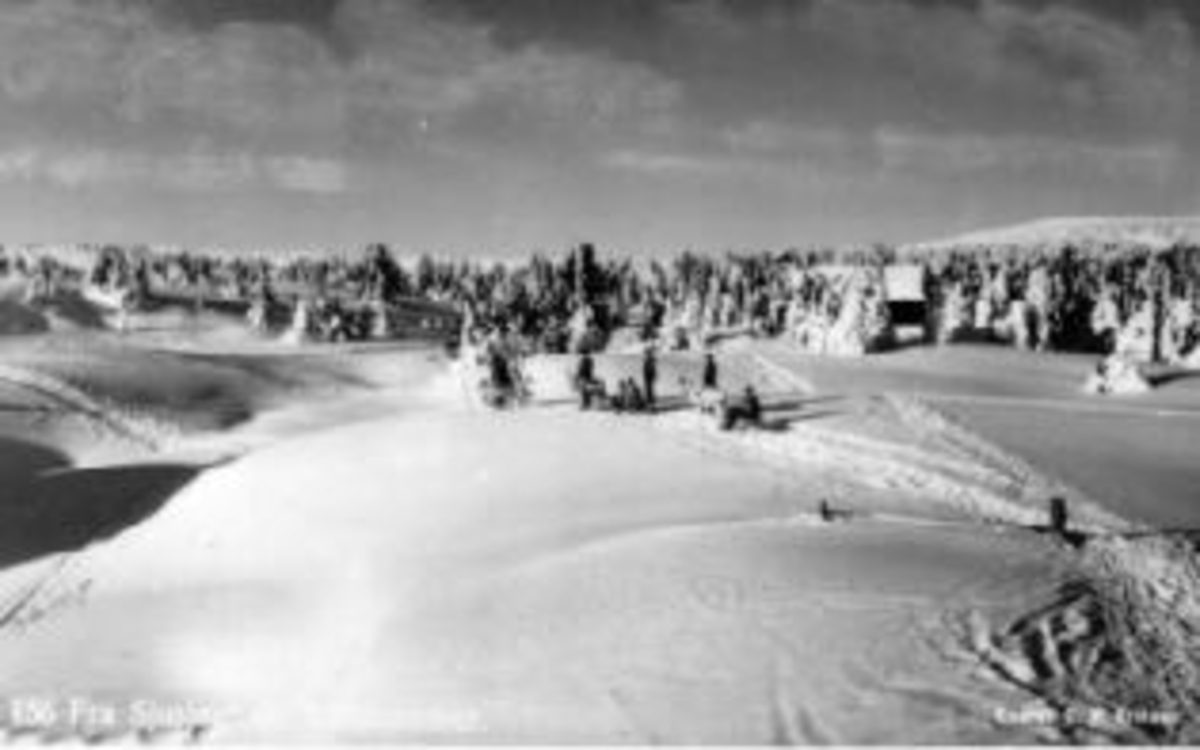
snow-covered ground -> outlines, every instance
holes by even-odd
[[[1109,677],[1105,645],[1122,644],[1107,613],[1140,598],[1117,592],[1133,566],[1164,560],[1155,579],[1181,581],[1168,595],[1188,604],[1186,564],[1142,551],[1136,537],[1117,537],[1156,519],[1078,479],[1091,454],[1060,449],[1064,409],[1128,408],[1138,414],[1137,456],[1115,474],[1172,467],[1157,504],[1184,490],[1191,391],[1187,380],[1152,395],[1165,417],[1137,404],[1089,401],[1076,394],[1085,362],[971,350],[915,351],[858,361],[815,360],[772,345],[731,350],[722,360],[722,383],[735,390],[753,382],[768,406],[768,430],[726,433],[682,406],[679,377],[696,378],[700,363],[682,354],[663,358],[665,411],[655,416],[579,412],[566,385],[571,360],[545,358],[530,363],[535,403],[510,412],[481,409],[442,352],[398,349],[292,349],[220,335],[171,336],[55,334],[0,341],[0,699],[0,730],[9,738],[535,742],[979,742],[1162,737],[1123,725],[1043,724],[1038,717],[1077,704],[1111,707],[1143,695]],[[1037,530],[1050,494],[1069,496],[1077,525],[1112,539],[1076,550]],[[1029,443],[1007,440],[1025,424],[1007,398],[1048,423]],[[638,372],[636,356],[600,360],[602,378]],[[1186,648],[1186,627],[1158,618],[1165,644]],[[1178,705],[1189,698],[1163,688],[1148,705]],[[57,709],[56,720],[40,727],[31,703]],[[1098,457],[1132,446],[1096,440]],[[1086,440],[1098,424],[1084,420],[1076,437]]]
[[[811,381],[824,392],[868,394],[884,392],[910,394],[994,446],[1029,463],[1040,475],[1055,478],[1127,520],[1158,526],[1200,529],[1200,381],[1200,373],[1174,373],[1148,394],[1108,398],[1085,394],[1080,387],[1096,360],[1089,356],[1033,354],[995,346],[956,346],[939,350],[912,349],[851,364],[808,356],[771,344],[766,352],[773,360]]]

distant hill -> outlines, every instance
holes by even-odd
[[[1051,218],[1005,227],[978,231],[940,240],[913,243],[903,246],[905,250],[936,250],[975,245],[1044,245],[1087,244],[1135,244],[1155,248],[1166,248],[1178,243],[1200,244],[1200,216],[1187,217],[1083,217]]]

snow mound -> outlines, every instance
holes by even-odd
[[[1200,565],[1193,542],[1161,535],[1100,538],[1089,542],[1083,555],[1088,576],[1063,586],[1051,602],[998,627],[991,627],[978,611],[968,615],[963,638],[986,677],[1024,691],[1031,698],[1024,711],[1043,725],[1047,740],[1072,742],[1195,743],[1200,735]]]
[[[1113,356],[1104,360],[1098,367],[1097,371],[1090,375],[1084,385],[1084,391],[1089,394],[1100,395],[1108,394],[1119,395],[1147,393],[1151,389],[1148,381],[1138,370],[1136,364],[1128,358],[1120,356]]]

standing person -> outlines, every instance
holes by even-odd
[[[611,401],[611,405],[614,412],[620,414],[625,412],[631,410],[630,382],[628,378],[618,381],[616,395]]]
[[[706,352],[702,378],[702,386],[706,389],[718,389],[718,369],[714,353],[711,351]]]
[[[589,408],[593,391],[592,386],[595,379],[594,361],[590,353],[585,352],[579,360],[576,372],[575,384],[581,398],[581,409]]]
[[[492,347],[489,351],[488,357],[490,378],[493,386],[498,392],[508,392],[513,388],[512,371],[505,355],[498,348]]]
[[[762,423],[762,403],[756,391],[752,385],[747,385],[744,393],[745,413],[747,422],[754,427]]]
[[[651,346],[647,346],[644,351],[642,367],[643,387],[647,410],[653,412],[656,408],[655,386],[657,378],[657,363],[654,348]]]
[[[638,387],[634,378],[627,378],[628,388],[628,410],[637,413],[646,412],[648,409],[644,394]]]

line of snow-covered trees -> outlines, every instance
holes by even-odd
[[[739,330],[767,336],[784,335],[820,351],[860,352],[887,346],[893,333],[886,269],[904,264],[922,276],[925,316],[920,322],[926,340],[942,342],[978,338],[1043,350],[1126,353],[1140,359],[1179,359],[1195,350],[1200,339],[1200,247],[1186,246],[1158,249],[1132,245],[1099,244],[1066,246],[975,246],[935,252],[897,251],[886,248],[709,256],[687,253],[637,269],[629,260],[600,261],[589,245],[555,261],[537,256],[526,264],[440,276],[448,283],[419,288],[468,302],[477,327],[509,329],[544,349],[560,350],[606,339],[621,330],[636,337],[660,336],[680,345]]]
[[[1017,310],[1025,316],[1025,343],[1036,348],[1066,351],[1118,352],[1146,360],[1177,360],[1195,350],[1200,331],[1197,326],[1200,309],[1200,247],[1185,244],[1163,249],[1129,244],[1106,244],[1054,246],[974,247],[918,256],[927,269],[927,288],[932,306],[940,313],[943,335],[948,327],[983,329],[985,323]]]
[[[885,247],[705,255],[686,251],[666,260],[603,257],[589,244],[556,256],[537,254],[522,262],[486,263],[423,256],[403,266],[384,245],[372,245],[362,254],[263,258],[114,247],[92,248],[83,279],[95,287],[133,290],[132,299],[157,295],[234,300],[258,306],[263,321],[286,319],[301,300],[328,300],[332,307],[370,303],[388,305],[403,299],[422,298],[450,303],[466,314],[474,332],[504,331],[520,338],[531,349],[554,351],[601,346],[613,339],[665,338],[672,344],[689,345],[729,332],[790,336],[805,347],[834,335],[877,339],[862,342],[864,351],[887,345],[891,326],[886,268],[902,264],[920,272],[926,317],[921,321],[927,340],[993,339],[1038,349],[1099,352],[1127,351],[1143,359],[1180,359],[1196,349],[1200,335],[1200,246],[1185,245],[1163,248],[1109,242],[1066,245],[965,246],[938,250],[897,250]],[[79,273],[51,255],[0,250],[0,275],[15,272],[38,280],[41,285],[77,282]]]

